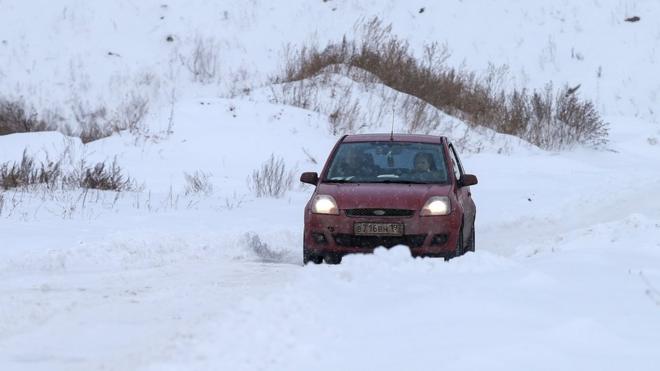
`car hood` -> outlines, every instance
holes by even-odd
[[[431,196],[447,196],[450,191],[450,185],[424,184],[381,184],[365,183],[343,184],[321,183],[317,189],[317,194],[331,195],[337,202],[339,209],[370,208],[387,208],[420,210]]]

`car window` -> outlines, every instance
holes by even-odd
[[[452,143],[449,146],[450,151],[449,151],[452,164],[452,166],[454,173],[456,179],[460,179],[463,173],[460,161]]]
[[[353,143],[342,143],[331,161],[325,182],[348,182],[355,183],[359,182],[378,183],[446,183],[448,179],[446,172],[446,164],[441,144],[405,142],[357,142]]]

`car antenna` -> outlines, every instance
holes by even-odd
[[[394,124],[395,114],[395,109],[393,105],[392,109],[393,111],[392,120],[391,131],[390,140],[393,141]]]

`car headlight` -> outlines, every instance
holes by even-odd
[[[451,211],[451,206],[449,198],[445,196],[434,196],[429,199],[423,207],[420,216],[448,215]]]
[[[332,196],[326,195],[317,195],[314,199],[312,203],[312,212],[319,214],[324,214],[339,215],[339,210],[337,204],[335,200]]]

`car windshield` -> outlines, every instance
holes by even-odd
[[[441,144],[405,142],[356,142],[354,143],[344,143],[340,145],[330,165],[329,170],[324,182],[337,183],[402,183],[411,184],[446,183],[448,179],[446,169],[444,155]]]

